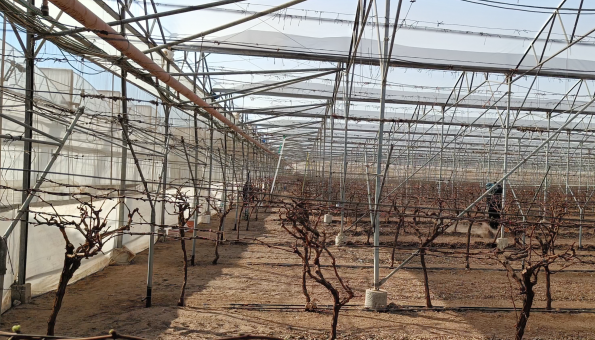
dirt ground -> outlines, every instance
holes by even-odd
[[[206,240],[198,242],[197,265],[189,268],[186,307],[176,307],[182,280],[180,243],[173,240],[157,244],[152,308],[144,308],[143,300],[146,288],[147,252],[140,253],[129,266],[111,266],[68,287],[56,328],[56,334],[78,337],[106,334],[111,328],[125,334],[154,339],[214,339],[226,336],[249,335],[266,335],[289,339],[325,339],[330,328],[331,316],[330,311],[305,312],[297,308],[305,303],[300,284],[301,271],[299,258],[290,252],[268,247],[249,240],[255,238],[269,244],[290,245],[291,240],[280,227],[277,215],[261,213],[258,221],[250,221],[250,231],[243,231],[246,222],[242,222],[241,243],[227,243],[221,246],[219,264],[213,266],[214,245]],[[515,312],[441,311],[422,310],[391,313],[379,313],[362,310],[365,290],[372,285],[372,248],[364,246],[365,236],[351,236],[349,240],[355,243],[338,249],[333,246],[342,275],[357,295],[342,312],[339,321],[339,339],[511,339],[514,334]],[[511,296],[516,296],[518,291],[496,264],[486,260],[472,260],[472,270],[464,270],[464,260],[460,257],[428,256],[430,285],[434,306],[478,306],[513,307]],[[595,313],[535,313],[530,316],[526,339],[595,339]],[[572,271],[558,273],[552,276],[553,308],[595,308],[595,268],[582,265],[571,267]],[[44,334],[54,295],[49,293],[33,299],[31,304],[16,306],[2,316],[1,330],[9,330],[12,325],[20,324],[24,333]],[[417,258],[382,286],[388,293],[389,301],[399,305],[425,305],[422,274]],[[331,304],[331,296],[320,286],[313,282],[307,285],[320,306]],[[381,248],[382,276],[389,273],[390,248]],[[541,277],[537,290],[537,307],[545,307],[543,281]],[[440,242],[464,242],[464,234],[452,234],[439,238]],[[294,309],[275,309],[271,306],[250,307],[245,304],[296,305]],[[403,260],[412,250],[400,249],[397,254],[397,261]],[[387,243],[393,238],[387,230],[381,241]],[[233,217],[226,220],[226,231],[233,227]],[[479,244],[487,240],[476,234],[472,239]],[[413,236],[404,235],[402,241],[414,241]],[[230,232],[225,239],[235,239],[235,232]]]

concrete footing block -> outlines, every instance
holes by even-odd
[[[26,283],[22,285],[14,284],[11,287],[11,300],[13,306],[21,304],[27,304],[31,302],[31,283]]]
[[[335,245],[337,246],[341,246],[345,244],[346,238],[345,234],[343,233],[339,233],[335,238]]]
[[[499,250],[504,250],[507,246],[508,248],[508,239],[506,238],[498,238],[497,241],[497,246]]]
[[[209,214],[199,215],[199,219],[198,223],[201,224],[210,224],[211,220],[211,215]]]
[[[386,309],[387,305],[387,292],[382,290],[367,289],[365,293],[365,302],[364,307],[370,310],[381,311]]]
[[[119,248],[114,248],[112,251],[109,265],[126,265],[130,264],[136,255],[134,253],[124,246],[125,247]]]

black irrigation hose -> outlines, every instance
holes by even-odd
[[[418,305],[389,305],[387,309],[382,312],[389,313],[410,312],[433,311],[448,311],[465,312],[469,311],[486,312],[513,312],[519,310],[512,307],[490,307],[468,306],[436,306],[429,308]],[[304,305],[288,304],[232,304],[222,308],[231,309],[247,310],[270,311],[274,311],[297,312],[306,310]],[[570,313],[574,314],[585,313],[595,313],[595,308],[554,308],[550,310],[543,308],[532,308],[530,312],[545,313]],[[343,306],[343,310],[368,310],[359,305],[350,304]],[[333,305],[317,305],[316,309],[322,311],[332,311]]]

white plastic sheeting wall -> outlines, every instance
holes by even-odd
[[[99,188],[118,188],[121,164],[121,129],[115,118],[111,124],[96,125],[93,115],[114,119],[120,112],[120,101],[93,97],[87,95],[121,96],[117,91],[98,91],[87,81],[69,69],[43,69],[35,68],[35,100],[38,105],[51,104],[73,110],[81,105],[85,105],[85,113],[77,125],[82,131],[75,131],[55,163],[42,190],[56,192],[99,191]],[[31,205],[27,261],[27,282],[31,283],[33,296],[56,289],[63,264],[65,243],[58,228],[35,224],[34,215],[51,209],[36,198]],[[148,181],[154,182],[148,186],[153,193],[157,190],[163,166],[163,158],[150,152],[164,153],[163,106],[153,105],[148,101],[128,101],[128,114],[134,134],[132,138],[140,144],[137,150],[142,171]],[[23,60],[20,52],[8,45],[5,60],[6,78],[3,85],[5,90],[2,113],[22,122],[24,113],[24,68],[20,66]],[[0,184],[10,188],[21,189],[23,156],[23,142],[3,140],[0,152]],[[18,224],[8,239],[9,252],[2,304],[2,312],[11,306],[10,287],[15,280],[18,264],[20,226]],[[21,191],[0,188],[0,232],[4,233],[10,224],[21,201]],[[85,261],[70,282],[75,282],[108,266],[115,243],[113,238],[103,247],[103,253]],[[58,138],[62,137],[73,115],[62,115],[63,123],[54,122],[59,113],[45,118],[40,110],[34,116],[34,127]],[[188,167],[184,160],[172,151],[170,159],[168,184],[190,187]],[[33,147],[31,180],[35,183],[57,147],[34,143]],[[171,113],[172,131],[174,135],[184,135],[188,141],[194,141],[194,124],[187,114],[174,108]],[[150,204],[129,197],[125,202],[129,210],[139,208],[143,221],[137,216],[134,221],[131,232],[136,233],[149,232]],[[77,202],[67,195],[61,196],[40,193],[44,200],[52,201],[57,212],[62,215],[78,216]],[[135,254],[148,248],[149,235],[127,235],[123,236],[123,244]],[[127,166],[127,190],[142,190],[137,169],[129,152]],[[23,127],[4,119],[1,133],[19,136],[23,134]],[[142,89],[129,84],[128,96],[134,98],[155,99]],[[67,230],[70,240],[76,248],[83,240],[81,234],[73,230]],[[97,206],[103,204],[103,214],[108,213],[118,200],[94,201]],[[207,125],[199,123],[201,145],[208,145]],[[220,168],[215,156],[213,170],[213,182],[220,181]],[[117,208],[108,217],[110,227],[114,228],[119,219]],[[172,225],[177,222],[177,217],[166,213],[165,223]],[[117,142],[111,143],[97,136],[93,132],[101,132]],[[156,203],[156,222],[160,222],[161,204]],[[192,188],[183,189],[191,199],[194,194]],[[40,140],[50,140],[36,132],[34,138]],[[203,155],[198,160],[204,164],[209,160]],[[173,212],[173,206],[166,205],[166,212]],[[67,188],[50,181],[71,185]],[[214,138],[219,140],[223,136],[216,132]],[[214,191],[212,195],[220,197],[221,191]],[[176,189],[170,189],[167,193],[174,194]],[[199,166],[199,174],[204,171],[203,166]],[[208,195],[203,189],[201,195]]]

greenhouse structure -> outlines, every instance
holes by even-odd
[[[261,0],[0,0],[2,23],[0,75],[0,304],[0,337],[19,339],[141,339],[189,337],[199,339],[485,339],[591,339],[595,333],[595,151],[595,43],[594,4],[584,0]]]

